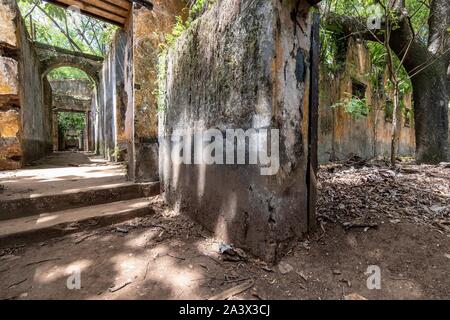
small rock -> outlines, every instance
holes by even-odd
[[[223,244],[220,244],[219,248],[219,252],[222,254],[226,253],[229,254],[235,254],[235,252],[233,250],[232,246],[229,244],[221,243]]]
[[[429,208],[433,213],[439,214],[442,211],[446,210],[449,207],[443,206],[434,205]]]
[[[28,293],[26,292],[23,293],[19,295],[20,298],[24,298],[28,297]]]
[[[289,264],[286,262],[282,261],[278,264],[278,268],[281,274],[286,274],[292,271],[293,269],[293,267]]]
[[[342,273],[340,270],[336,269],[334,271],[333,269],[333,274],[336,275],[341,275]]]
[[[116,227],[116,231],[122,233],[128,233],[128,230],[122,227]]]

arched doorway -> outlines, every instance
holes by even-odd
[[[62,66],[51,69],[44,75],[45,79],[44,83],[48,83],[51,93],[46,93],[44,87],[44,94],[50,94],[51,96],[52,122],[52,133],[53,151],[89,151],[93,150],[93,137],[92,114],[95,104],[97,83],[92,77],[82,69],[69,66]]]

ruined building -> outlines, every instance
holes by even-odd
[[[345,54],[345,60],[342,64],[343,68],[336,76],[330,76],[322,66],[320,76],[320,95],[318,149],[318,160],[322,163],[332,160],[342,160],[355,155],[367,159],[377,157],[387,158],[390,154],[392,130],[392,100],[393,95],[388,92],[377,92],[373,86],[371,79],[371,61],[368,50],[364,43],[351,38],[342,41],[348,41]],[[405,156],[413,156],[415,151],[415,138],[412,108],[412,93],[400,97],[402,107],[398,114],[399,124],[399,132],[398,155]],[[345,109],[345,104],[352,97],[364,101],[367,108],[355,115]]]
[[[383,104],[372,96],[370,84],[365,77],[368,62],[367,51],[358,44],[351,45],[347,59],[357,66],[354,70],[347,70],[337,79],[326,79],[324,74],[319,75],[319,17],[310,10],[315,0],[250,0],[220,0],[191,24],[183,34],[161,54],[161,44],[176,22],[176,15],[186,19],[186,2],[181,0],[96,1],[100,6],[82,6],[81,11],[119,26],[107,56],[102,58],[35,43],[30,40],[14,0],[0,0],[0,18],[3,29],[0,38],[0,169],[18,169],[61,148],[55,120],[59,111],[79,112],[85,115],[87,125],[83,137],[83,149],[95,152],[110,160],[126,162],[128,180],[136,182],[159,182],[167,204],[188,215],[215,233],[217,237],[243,248],[268,261],[274,262],[288,249],[291,243],[314,227],[317,162],[346,156],[353,153],[366,157],[386,153],[391,127],[380,110],[355,119],[342,110],[329,108],[346,92],[364,95],[372,106]],[[261,175],[267,164],[197,164],[191,157],[183,163],[174,162],[171,156],[179,147],[174,141],[174,133],[183,129],[190,136],[213,127],[218,136],[225,137],[228,129],[255,130],[259,132],[275,129],[279,137],[279,161],[277,170],[273,174]],[[66,83],[49,83],[45,76],[53,69],[62,66],[76,67],[86,72],[93,81],[90,96],[65,89]],[[414,145],[412,127],[403,126],[401,136],[401,153],[411,153]],[[51,0],[63,6],[79,3],[71,0]],[[79,86],[81,91],[86,91],[86,85],[71,83],[70,87]],[[237,151],[238,147],[233,138],[231,145]],[[319,109],[319,83],[321,92]]]

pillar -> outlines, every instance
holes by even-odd
[[[159,46],[166,34],[171,32],[177,16],[186,17],[186,2],[181,0],[154,0],[152,10],[133,2],[132,14],[130,23],[132,42],[133,83],[131,87],[133,97],[132,101],[133,115],[132,125],[133,131],[131,140],[133,145],[128,152],[130,178],[139,181],[159,181],[158,158],[158,115],[157,96],[155,96],[157,75]]]
[[[312,60],[317,61],[317,56],[311,58],[312,17],[308,0],[297,1],[259,0],[246,2],[231,0],[218,1],[183,34],[169,51],[166,63],[164,107],[160,119],[160,173],[166,203],[172,208],[188,215],[215,234],[217,238],[240,247],[269,262],[276,262],[309,228],[314,222],[316,144],[317,113],[310,114],[311,106],[317,107],[317,81],[311,85]]]

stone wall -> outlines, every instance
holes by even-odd
[[[137,4],[133,4],[131,29],[133,40],[132,50],[133,72],[133,99],[134,109],[132,159],[133,163],[129,171],[130,177],[140,181],[159,181],[158,166],[158,149],[157,134],[158,130],[157,103],[155,92],[157,88],[156,84],[158,57],[160,50],[160,44],[164,42],[165,34],[170,33],[176,21],[175,16],[185,17],[187,12],[186,7],[186,1],[180,0],[155,0],[151,11]]]
[[[130,180],[135,179],[135,173],[134,138],[134,101],[133,97],[134,89],[134,78],[133,74],[134,69],[133,62],[133,20],[131,15],[125,28],[126,39],[124,64],[125,62],[124,71],[124,99],[126,99],[126,106],[124,128],[124,138],[126,145],[126,154],[125,159],[127,163],[127,175]]]
[[[41,79],[39,70],[40,66],[37,56],[30,42],[25,28],[15,1],[11,0],[0,0],[0,17],[2,28],[0,36],[0,117],[1,126],[0,135],[0,169],[15,169],[44,156],[52,150],[51,135],[51,114],[50,110],[51,100],[51,90],[47,81]]]
[[[92,91],[94,90],[94,83],[87,79],[62,79],[60,80],[53,80],[49,81],[52,89],[52,93],[57,95],[61,95],[70,96],[81,98],[90,99],[92,95]]]
[[[245,249],[270,262],[277,260],[295,239],[308,230],[308,198],[309,188],[307,184],[308,158],[308,131],[310,55],[310,37],[311,19],[307,1],[249,0],[223,0],[218,2],[192,25],[177,41],[174,48],[169,51],[166,68],[165,95],[159,122],[160,156],[160,173],[167,203],[174,208],[188,214],[222,239]],[[192,134],[210,128],[216,128],[224,138],[226,129],[279,129],[279,170],[273,175],[261,175],[262,163],[254,165],[188,164],[173,161],[172,152],[179,153],[179,144],[173,141],[176,130],[188,129]],[[188,152],[190,146],[186,145],[182,152]]]
[[[178,0],[153,1],[154,7],[151,11],[146,8],[134,3],[130,16],[124,29],[117,31],[110,49],[104,61],[97,88],[92,97],[90,124],[89,127],[95,138],[95,151],[111,160],[126,161],[128,168],[128,175],[131,180],[144,181],[158,181],[157,105],[155,96],[158,55],[160,44],[164,42],[165,33],[171,32],[176,20],[175,15],[185,15],[185,1]]]
[[[123,98],[124,74],[125,49],[127,41],[126,33],[122,30],[118,30],[116,34],[108,54],[104,61],[96,94],[95,94],[97,102],[93,107],[93,112],[96,134],[95,132],[96,142],[96,151],[109,159],[117,159],[123,137],[124,127],[124,117],[127,105]]]
[[[385,109],[386,98],[375,94],[370,79],[371,62],[368,50],[362,43],[350,39],[343,69],[337,76],[330,76],[322,69],[320,77],[320,92],[318,154],[319,162],[324,163],[331,160],[342,160],[354,155],[367,159],[378,156],[386,157],[390,155],[392,124],[386,117]],[[344,107],[333,107],[339,102],[345,101],[352,92],[352,83],[356,80],[366,86],[365,96],[366,102],[370,109],[369,113],[365,116],[355,116],[345,111]],[[409,122],[405,121],[404,115],[400,113],[399,155],[414,155],[415,149],[415,138],[413,116],[411,112]],[[412,109],[411,94],[403,96],[403,103],[406,108]]]
[[[22,149],[20,143],[20,131],[21,127],[19,94],[18,71],[18,43],[16,35],[16,14],[14,3],[11,1],[0,0],[0,24],[3,30],[0,34],[0,131],[0,169],[15,169],[21,167],[22,153]]]

